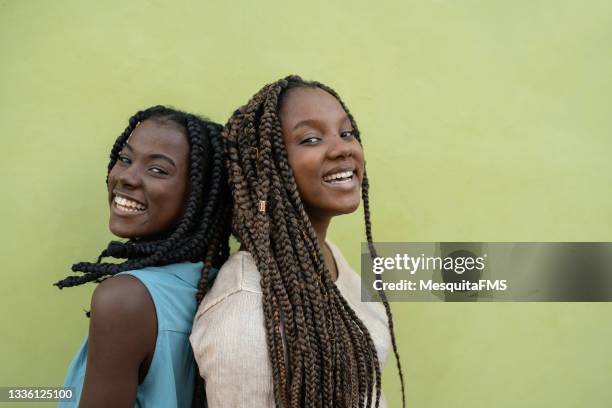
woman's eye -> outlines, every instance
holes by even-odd
[[[344,138],[353,138],[355,136],[354,131],[350,130],[351,131],[344,131],[340,133],[341,137]]]
[[[118,161],[125,164],[130,164],[131,162],[131,161],[128,156],[123,155],[119,155],[118,157]]]
[[[164,170],[158,167],[153,167],[149,170],[153,173],[160,175],[167,175],[168,173]]]
[[[319,137],[313,136],[307,136],[309,137],[305,137],[300,143],[300,144],[305,145],[310,145],[318,143],[321,139]]]

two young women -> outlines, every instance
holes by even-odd
[[[230,118],[220,140],[218,127],[194,116],[156,107],[161,114],[138,113],[111,151],[108,181],[111,232],[128,240],[125,244],[113,243],[100,255],[128,259],[121,264],[83,263],[72,266],[86,275],[62,280],[59,287],[104,279],[93,294],[89,336],[71,366],[65,385],[76,386],[82,406],[190,406],[204,406],[203,389],[194,385],[194,366],[188,339],[194,314],[191,343],[205,387],[208,407],[343,407],[386,406],[381,396],[381,372],[391,344],[397,356],[390,309],[383,294],[383,304],[361,302],[359,278],[326,235],[332,217],[356,211],[363,197],[367,240],[372,241],[368,201],[368,184],[359,132],[352,117],[336,93],[324,85],[292,76],[265,86]],[[231,206],[231,229],[241,245],[240,251],[228,258],[229,202]],[[227,194],[225,176],[229,181],[231,200]]]

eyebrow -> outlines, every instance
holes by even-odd
[[[159,159],[164,160],[168,162],[173,166],[176,167],[176,165],[174,161],[169,157],[165,155],[161,154],[152,154],[148,157],[151,159]],[[133,152],[134,150],[127,141],[124,145],[124,147],[128,148],[129,150]]]
[[[292,130],[295,130],[301,127],[305,127],[310,126],[316,127],[318,125],[319,121],[316,119],[306,119],[299,122],[295,125],[294,126]],[[339,123],[343,124],[347,122],[351,123],[350,122],[348,115],[344,115],[339,121]]]
[[[169,157],[162,154],[151,154],[149,157],[153,159],[161,159],[166,161],[170,163],[172,166],[176,167],[176,165],[174,161]]]

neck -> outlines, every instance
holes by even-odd
[[[337,279],[338,273],[335,261],[331,252],[331,251],[325,243],[326,235],[331,219],[330,217],[319,218],[315,216],[309,215],[310,221],[316,234],[319,247],[323,255],[326,267],[330,274],[332,281],[336,281]]]
[[[316,217],[311,217],[309,216],[311,223],[316,234],[318,243],[320,248],[323,249],[325,246],[325,242],[327,230],[329,226],[331,220],[330,218],[320,219]]]

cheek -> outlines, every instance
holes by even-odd
[[[362,145],[358,145],[354,152],[353,156],[355,160],[356,164],[360,169],[360,178],[363,179],[363,171],[365,167],[365,162],[363,150],[361,146]]]
[[[149,194],[151,203],[155,208],[158,216],[166,221],[172,221],[171,219],[181,216],[185,206],[187,198],[188,190],[186,183],[174,183],[169,185],[163,184],[158,186],[154,189],[151,189]]]
[[[307,194],[319,185],[319,175],[317,166],[306,160],[299,159],[290,160],[290,163],[297,187],[301,194]]]
[[[364,152],[362,146],[358,143],[360,142],[355,141],[356,145],[353,154],[356,160],[357,161],[361,163],[361,165],[363,165],[364,159]]]
[[[108,174],[108,179],[107,186],[109,189],[110,190],[115,183],[117,170],[116,172],[116,166],[114,166]]]

